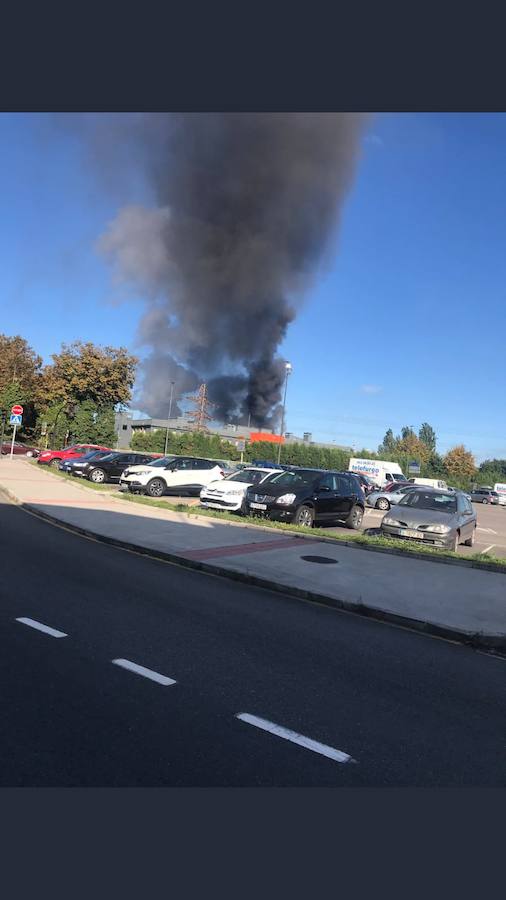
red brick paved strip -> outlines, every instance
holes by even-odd
[[[260,552],[273,549],[279,549],[296,545],[303,546],[303,539],[299,538],[285,538],[266,541],[260,541],[251,543],[204,549],[197,549],[181,553],[180,555],[188,559],[203,561],[212,558],[224,556],[232,556]]]

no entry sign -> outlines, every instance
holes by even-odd
[[[11,411],[12,415],[16,415],[18,416],[23,414],[23,408],[21,405],[17,404],[12,406]]]

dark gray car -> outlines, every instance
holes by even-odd
[[[478,488],[471,492],[471,500],[479,503],[497,505],[499,504],[499,493],[489,488]]]
[[[449,549],[456,551],[460,542],[473,547],[477,522],[477,517],[470,501],[462,492],[437,491],[432,489],[409,492],[384,517],[381,524],[381,531],[386,536],[419,541],[437,547]]]

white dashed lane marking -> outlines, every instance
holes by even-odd
[[[175,680],[158,672],[137,664],[127,659],[118,658],[111,661],[114,664],[141,676],[156,682],[165,686],[176,684]]]
[[[67,636],[67,634],[60,631],[37,621],[27,617],[20,617],[15,620],[22,624],[26,625],[49,635],[55,638],[62,638]]]
[[[308,737],[264,719],[247,713],[236,714],[236,718],[242,721],[303,747],[340,763],[356,762],[351,756],[344,752],[327,745],[323,744]]]

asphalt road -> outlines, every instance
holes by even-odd
[[[505,661],[426,636],[109,548],[41,521],[10,504],[0,503],[0,537],[5,574],[1,582],[0,647],[2,663],[0,777],[1,786],[156,786],[236,786],[473,785],[502,786],[506,785]],[[132,670],[132,664],[150,670],[141,674]]]

